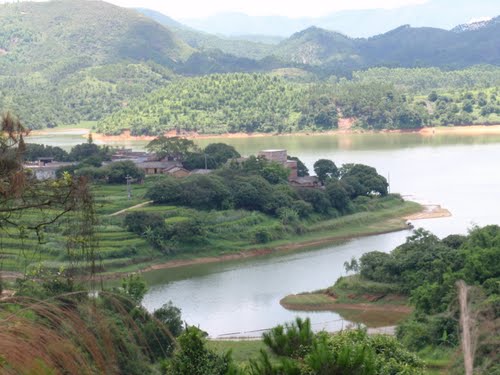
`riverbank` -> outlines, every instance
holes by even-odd
[[[174,259],[137,264],[128,268],[126,272],[111,272],[101,276],[107,279],[121,277],[130,272],[148,272],[199,265],[232,261],[249,258],[266,256],[300,250],[314,249],[331,244],[342,242],[357,238],[385,234],[409,229],[406,217],[421,212],[429,212],[426,207],[414,202],[405,202],[395,207],[390,207],[371,212],[361,212],[334,219],[320,221],[309,227],[309,232],[301,235],[291,235],[286,238],[268,243],[264,248],[260,245],[249,245],[242,249],[219,255],[213,254],[208,250],[204,253],[197,253]]]
[[[236,139],[249,138],[299,136],[318,136],[331,135],[354,134],[420,134],[424,136],[447,135],[463,135],[467,136],[490,135],[500,135],[500,124],[494,124],[492,125],[474,125],[452,126],[429,127],[418,129],[410,129],[382,130],[378,131],[372,130],[365,130],[357,128],[344,128],[322,132],[305,132],[283,133],[237,133],[215,134],[200,134],[196,132],[186,132],[179,135],[191,139]],[[92,133],[93,139],[102,142],[145,141],[150,141],[156,138],[155,136],[148,136],[144,135],[138,136],[131,135],[130,131],[126,130],[121,135],[107,135],[99,133]],[[56,134],[79,135],[85,139],[91,131],[91,127],[82,127],[76,126],[71,127],[37,130],[31,132],[30,135],[35,136],[42,136]],[[171,131],[164,134],[168,137],[179,136],[176,131]]]
[[[390,284],[378,283],[366,280],[357,275],[340,277],[334,285],[326,289],[289,295],[280,300],[280,304],[286,309],[296,311],[332,311],[337,313],[344,319],[371,327],[382,327],[396,325],[411,313],[412,309],[408,304],[407,297],[399,294],[397,286]]]

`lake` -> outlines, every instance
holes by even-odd
[[[297,156],[312,170],[313,162],[321,158],[331,159],[339,166],[344,163],[363,163],[373,166],[390,180],[390,190],[422,203],[441,205],[452,213],[453,217],[415,221],[414,225],[430,230],[441,237],[454,233],[464,233],[473,225],[500,224],[500,135],[469,135],[369,134],[317,136],[279,136],[216,140],[234,145],[242,155],[254,154],[264,148],[286,148],[290,155]],[[388,252],[403,242],[410,231],[400,232],[357,239],[321,248],[231,262],[157,271],[146,274],[151,289],[142,303],[152,311],[169,300],[182,309],[183,319],[190,324],[198,325],[214,337],[227,334],[234,336],[252,336],[260,334],[262,330],[290,320],[299,315],[311,317],[314,328],[336,330],[346,324],[338,314],[329,312],[313,313],[299,313],[287,311],[279,305],[279,300],[288,294],[319,289],[332,285],[338,277],[344,274],[343,263],[368,251],[376,250]],[[34,137],[28,141],[68,147],[84,139],[74,134],[59,136]],[[139,150],[144,147],[145,142],[130,142],[125,145]],[[202,147],[214,140],[197,140]]]

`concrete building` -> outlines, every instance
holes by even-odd
[[[37,180],[42,180],[57,179],[57,171],[59,168],[74,165],[74,163],[54,162],[44,162],[39,160],[36,164],[24,164],[24,168],[31,171]]]
[[[263,150],[258,153],[258,157],[263,157],[270,161],[272,161],[281,164],[290,170],[289,181],[298,178],[297,171],[297,162],[293,160],[288,160],[287,149],[270,149],[268,150]]]

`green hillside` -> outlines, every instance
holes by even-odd
[[[23,2],[12,4],[5,4],[0,7],[0,48],[4,51],[0,60],[0,67],[3,74],[15,75],[22,73],[43,72],[51,78],[57,78],[71,73],[85,67],[119,62],[124,60],[131,61],[151,60],[164,65],[171,65],[186,59],[192,50],[167,29],[134,11],[122,8],[100,1],[73,1],[65,0],[46,2]]]
[[[361,58],[357,51],[356,40],[341,34],[315,27],[311,27],[293,35],[288,39],[280,43],[276,51],[276,55],[283,59],[287,59],[295,63],[306,65],[320,65],[327,62],[331,62],[344,63],[348,61],[355,67]]]
[[[172,30],[176,35],[190,46],[200,50],[209,50],[218,49],[224,53],[233,55],[239,57],[254,59],[261,59],[272,54],[274,49],[272,44],[276,44],[276,40],[271,37],[268,40],[275,43],[264,43],[256,36],[252,41],[252,36],[243,36],[240,38],[231,38],[223,37],[199,31],[186,26],[161,13],[149,9],[139,8],[137,11],[165,26]],[[266,39],[263,35],[261,39]]]
[[[390,70],[379,68],[355,73],[352,80],[340,79],[322,83],[302,83],[284,79],[277,74],[215,74],[202,77],[180,79],[132,103],[98,123],[97,131],[109,134],[118,134],[127,128],[135,135],[157,135],[173,130],[213,134],[241,132],[284,133],[298,131],[318,131],[335,129],[338,124],[338,113],[355,120],[354,125],[365,129],[414,129],[429,125],[457,125],[498,123],[500,119],[500,104],[498,91],[500,68],[486,66],[448,73],[437,69],[398,69]]]
[[[178,65],[192,53],[192,49],[168,30],[153,21],[132,11],[97,1],[54,1],[46,3],[30,3],[26,2],[0,5],[0,109],[15,112],[29,128],[51,127],[66,124],[77,123],[82,120],[96,120],[120,108],[131,100],[163,85],[171,79],[173,74],[165,67]]]
[[[353,39],[335,32],[313,27],[297,33],[278,45],[276,53],[283,61],[292,61],[299,64],[321,66],[314,70],[324,74],[341,72],[346,73],[357,69],[380,66],[393,67],[438,67],[456,69],[478,64],[491,64],[498,65],[500,61],[499,39],[500,31],[500,17],[496,17],[479,29],[459,32],[425,27],[415,28],[405,25],[383,34],[368,38]]]
[[[209,76],[181,80],[155,92],[107,118],[98,125],[98,130],[107,133],[119,133],[124,129],[130,129],[133,134],[157,134],[176,129],[209,133],[242,132],[262,132],[287,131],[299,128],[302,116],[301,107],[307,86],[298,84],[293,84],[275,76],[259,74],[231,74],[223,75],[215,74]]]

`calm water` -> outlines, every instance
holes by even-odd
[[[464,233],[473,225],[500,224],[500,136],[422,136],[414,134],[383,134],[379,135],[355,135],[230,139],[222,140],[235,146],[241,154],[248,155],[267,148],[286,148],[290,154],[300,157],[311,170],[315,160],[322,158],[332,159],[339,165],[346,163],[364,163],[376,167],[379,172],[390,179],[391,189],[422,203],[439,204],[453,212],[451,218],[424,220],[414,223],[442,236],[454,233]],[[341,325],[338,314],[328,312],[300,314],[283,309],[278,301],[287,294],[318,289],[331,285],[344,272],[342,264],[353,256],[358,257],[365,252],[374,250],[389,251],[404,241],[409,231],[358,239],[318,249],[219,264],[205,265],[174,270],[162,270],[147,275],[151,288],[144,301],[146,307],[152,310],[171,300],[182,309],[183,317],[188,323],[198,325],[213,336],[235,333],[251,336],[251,331],[261,330],[292,319],[297,315],[310,316],[316,328],[338,329]],[[81,142],[81,138],[74,135],[39,138],[31,141],[68,146]],[[141,149],[145,143],[135,142],[126,146]],[[212,142],[207,140],[199,140],[200,146]]]

